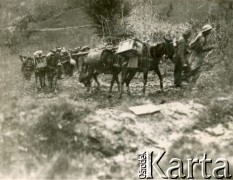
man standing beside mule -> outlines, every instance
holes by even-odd
[[[191,35],[191,31],[190,29],[186,29],[182,34],[181,36],[174,46],[174,54],[173,58],[174,66],[174,83],[175,87],[181,87],[182,85],[182,72],[187,69],[187,59],[186,55],[188,54],[188,39],[189,39]]]
[[[190,77],[192,82],[196,82],[196,81],[200,75],[201,71],[201,67],[203,64],[205,56],[205,52],[211,51],[211,50],[215,48],[216,47],[211,46],[207,47],[207,38],[210,34],[212,30],[213,29],[211,25],[207,25],[203,26],[202,30],[196,37],[189,45],[189,46],[191,50],[191,54],[189,59]]]

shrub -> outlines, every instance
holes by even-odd
[[[209,127],[213,127],[217,125],[218,124],[222,124],[226,126],[227,126],[227,123],[233,120],[233,101],[232,97],[228,97],[224,98],[218,98],[213,100],[208,104],[206,112],[203,112],[199,117],[199,121],[194,125],[193,129],[204,129]]]
[[[82,5],[83,7],[84,12],[88,15],[91,21],[96,25],[97,33],[98,35],[103,36],[107,36],[118,35],[122,33],[123,29],[123,27],[120,22],[119,19],[124,20],[124,17],[128,16],[130,12],[131,8],[130,4],[128,1],[124,0],[91,0],[87,1],[83,1]],[[119,32],[120,28],[122,31]]]
[[[75,131],[75,125],[82,122],[80,121],[93,111],[89,108],[81,105],[78,106],[68,102],[64,101],[60,101],[57,103],[51,104],[45,107],[45,111],[39,118],[32,131],[32,141],[34,142],[34,146],[42,153],[49,155],[55,154],[53,152],[68,151],[72,150],[76,148],[78,149],[82,148],[82,142],[77,140],[77,134]]]

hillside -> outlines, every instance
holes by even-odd
[[[79,26],[90,25],[91,23],[88,19],[88,17],[86,16],[81,8],[76,8],[74,9],[68,10],[60,12],[61,13],[56,14],[52,17],[51,17],[46,20],[35,24],[35,23],[30,24],[29,30],[30,29],[38,29],[53,28],[57,28],[72,27]]]
[[[72,48],[87,45],[94,47],[96,46],[97,42],[94,41],[98,38],[94,35],[95,29],[91,26],[93,26],[86,16],[80,8],[64,11],[55,15],[52,17],[38,23],[34,23],[30,24],[29,30],[38,30],[31,34],[29,39],[30,43],[29,49],[35,49],[42,47],[44,50],[53,48],[57,46],[64,46],[68,48]]]
[[[17,51],[22,51],[28,53],[35,50],[39,49],[43,49],[46,51],[53,48],[57,46],[65,46],[69,48],[73,48],[78,46],[87,45],[96,46],[94,31],[90,22],[87,17],[79,6],[79,0],[64,1],[58,0],[46,1],[42,0],[36,1],[37,0],[29,1],[26,0],[22,1],[16,1],[8,0],[4,2],[6,3],[1,2],[1,9],[0,13],[1,21],[1,26],[3,27],[1,36],[3,40],[0,44],[8,44],[12,45],[17,44]],[[21,33],[16,28],[16,32],[11,32],[11,29],[7,30],[7,27],[12,27],[16,26],[27,28]],[[32,17],[32,20],[28,19],[28,17]],[[24,34],[22,37],[22,33]],[[65,29],[58,29],[63,28]]]

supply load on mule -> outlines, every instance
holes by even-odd
[[[75,54],[75,56],[80,57],[85,56],[89,53],[90,47],[86,46],[83,47],[79,49],[81,50]]]
[[[35,63],[36,69],[41,69],[46,67],[47,66],[46,57],[47,56],[43,55],[43,51],[41,50],[34,52]]]
[[[143,43],[140,40],[136,39],[129,39],[119,43],[118,49],[116,53],[125,57],[134,57],[136,55],[140,55],[142,52],[143,47]]]

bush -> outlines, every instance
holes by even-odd
[[[233,99],[230,95],[229,97],[218,98],[213,100],[208,104],[206,112],[202,112],[204,113],[200,115],[199,120],[193,128],[194,129],[204,129],[209,127],[213,127],[219,124],[223,124],[223,125],[227,126],[228,122],[232,121],[233,119]]]
[[[45,112],[38,118],[38,122],[35,125],[32,131],[32,142],[34,142],[34,146],[42,153],[49,155],[51,155],[57,152],[64,151],[68,151],[76,149],[80,149],[83,147],[81,141],[77,141],[77,134],[75,131],[75,125],[81,123],[86,116],[92,112],[90,108],[80,105],[78,106],[68,102],[64,101],[60,101],[57,103],[51,104],[45,107]]]
[[[90,0],[88,1],[83,1],[82,5],[83,7],[84,12],[88,15],[91,21],[96,25],[97,33],[98,35],[103,36],[112,36],[121,34],[124,28],[122,26],[120,21],[119,20],[120,18],[123,22],[124,17],[128,16],[131,10],[131,7],[129,2],[125,0]],[[120,28],[122,31],[119,32]]]

